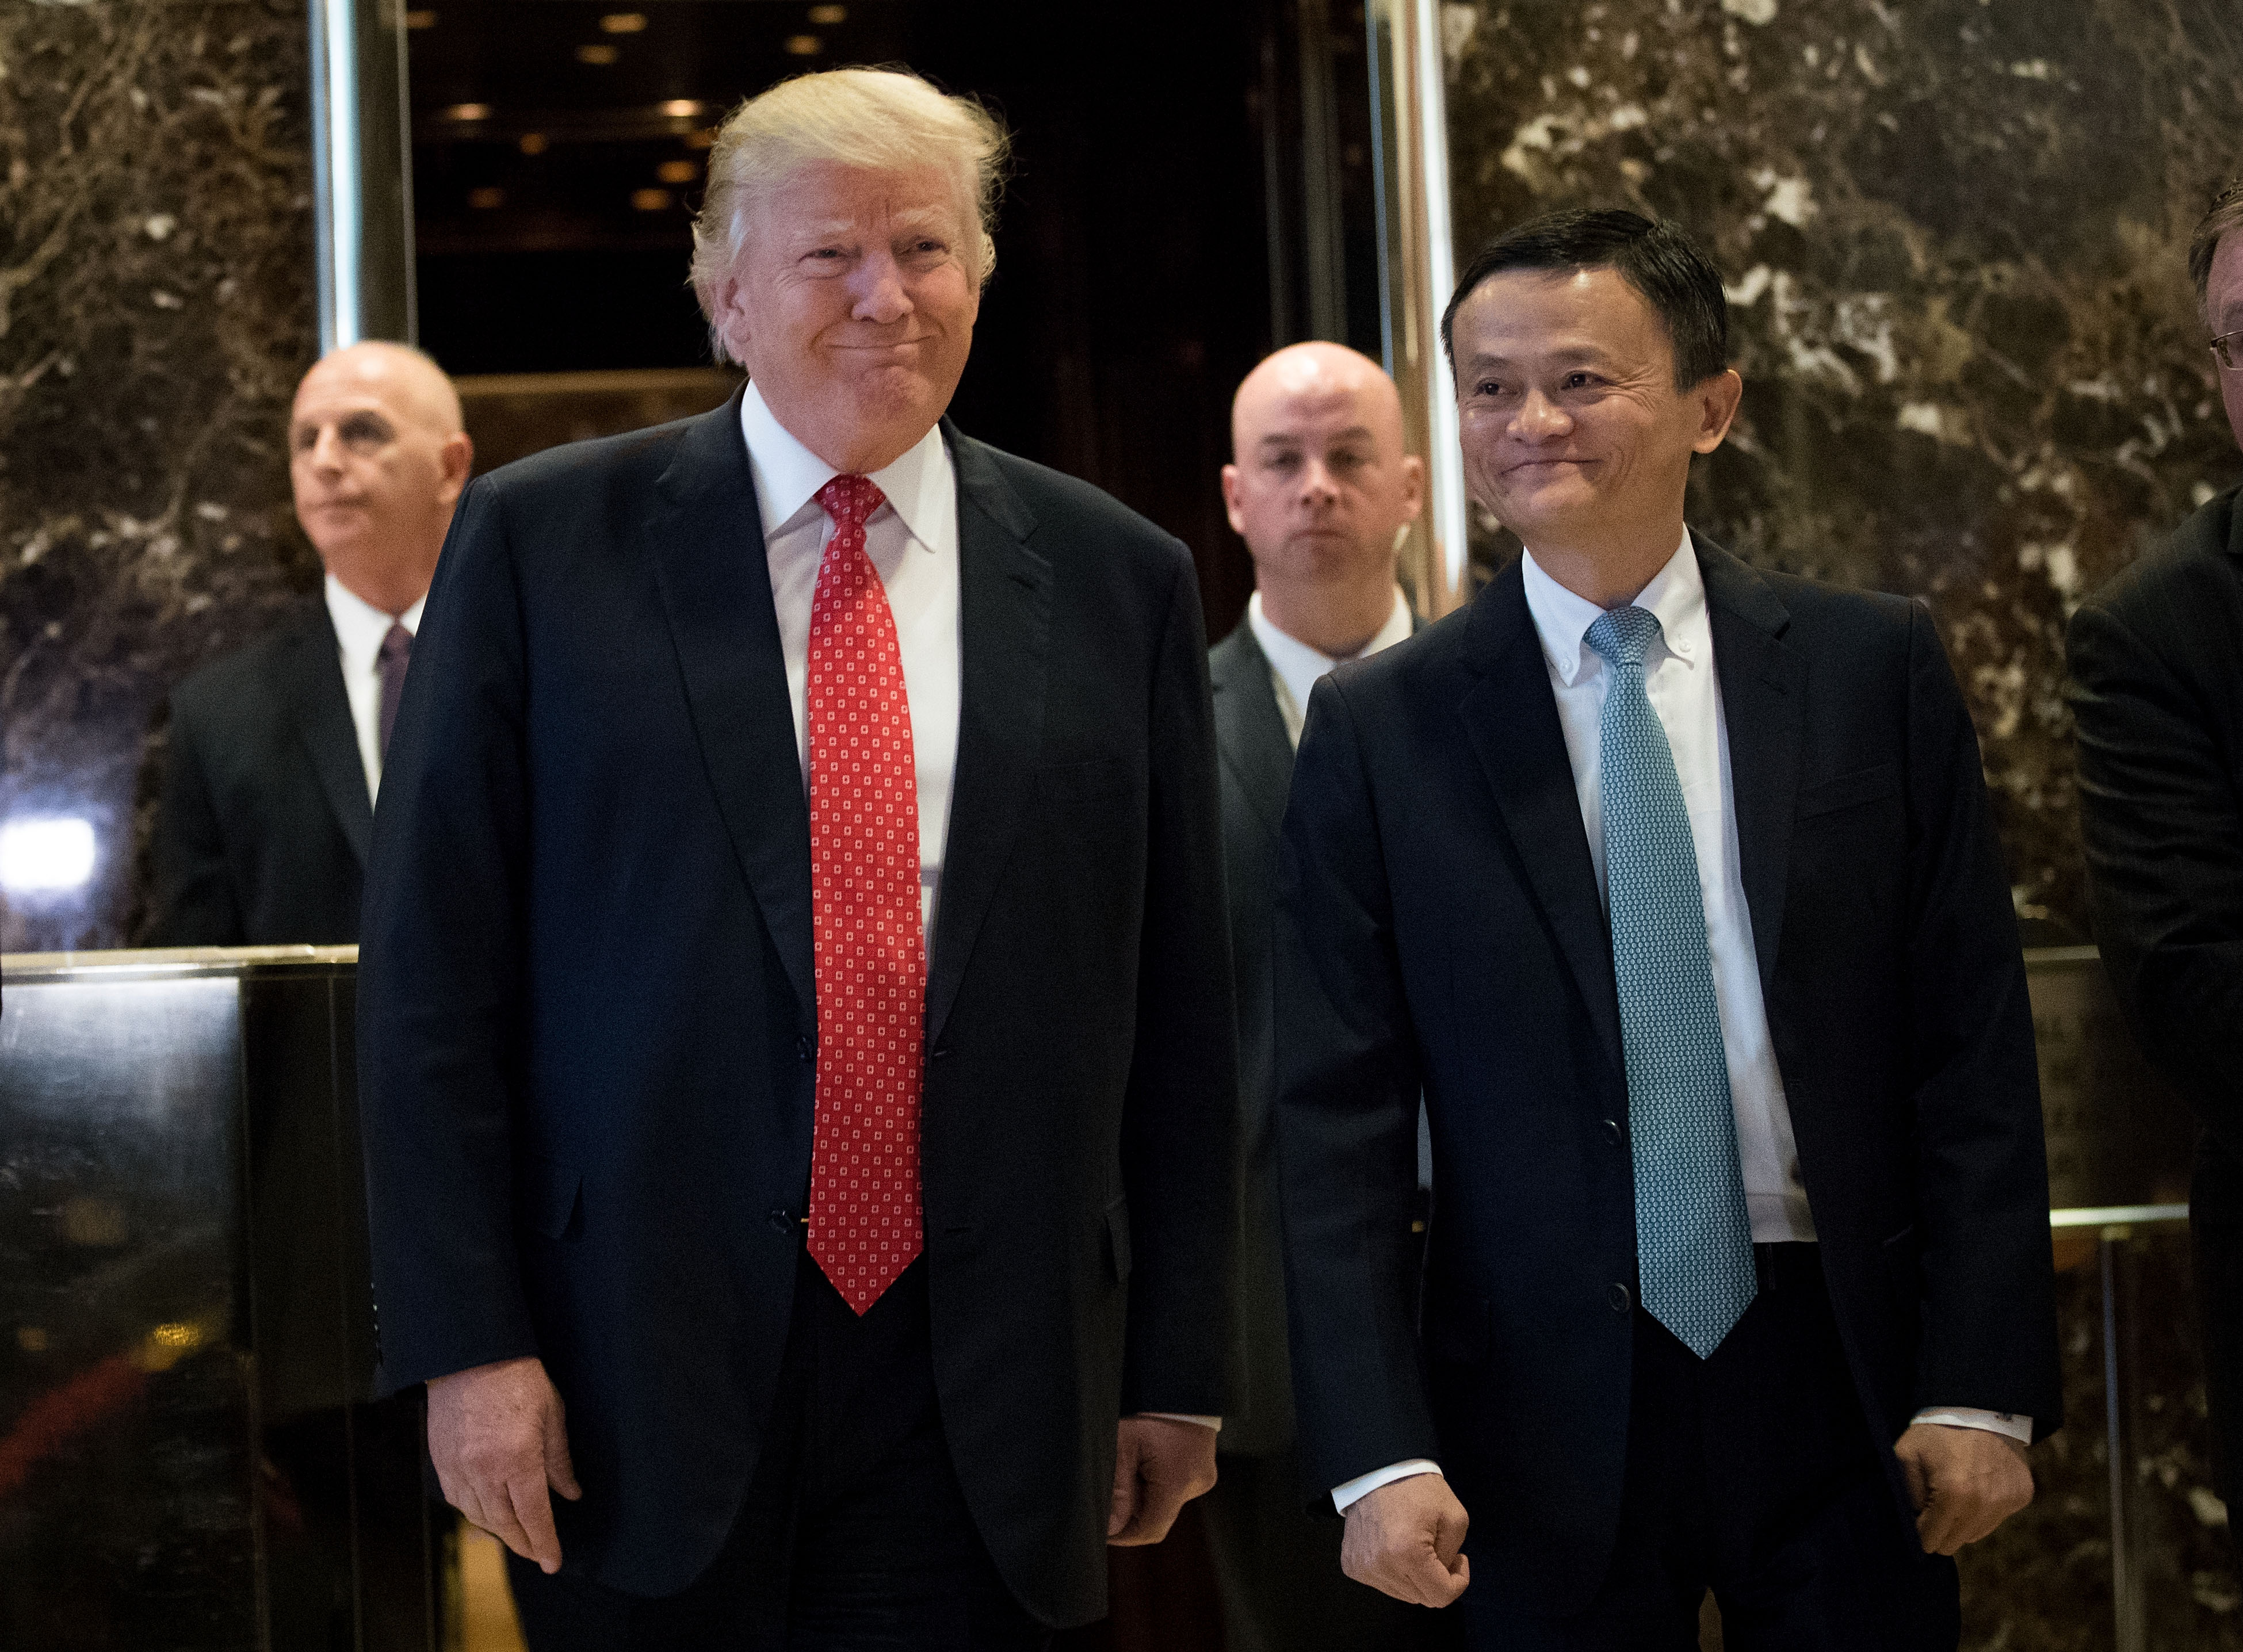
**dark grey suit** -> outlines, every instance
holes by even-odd
[[[1240,1047],[1241,1235],[1235,1272],[1234,1311],[1238,1328],[1229,1386],[1235,1401],[1221,1437],[1221,1480],[1202,1505],[1223,1595],[1228,1652],[1315,1652],[1426,1646],[1448,1623],[1345,1578],[1338,1564],[1342,1523],[1304,1512],[1317,1488],[1303,1486],[1297,1464],[1273,1125],[1274,1054],[1270,955],[1277,846],[1293,768],[1293,750],[1275,693],[1270,664],[1245,621],[1209,651]]]

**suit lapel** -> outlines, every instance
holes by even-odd
[[[645,530],[704,768],[738,860],[809,1024],[816,1022],[809,830],[800,761],[760,522],[736,395],[690,425],[657,487]]]
[[[1613,1072],[1625,1072],[1609,936],[1581,818],[1579,799],[1543,653],[1526,604],[1519,565],[1514,563],[1475,603],[1468,623],[1466,657],[1478,678],[1458,705],[1467,736],[1486,774],[1526,877],[1570,969]]]
[[[364,764],[341,671],[340,649],[332,622],[323,604],[302,625],[285,670],[291,679],[285,686],[298,734],[305,746],[323,793],[362,872],[367,861],[372,826],[372,806]]]
[[[1741,877],[1750,915],[1759,975],[1765,993],[1772,979],[1781,934],[1807,707],[1808,666],[1803,657],[1778,640],[1789,624],[1788,613],[1765,580],[1708,540],[1696,537],[1729,745],[1732,787],[1738,828]]]
[[[1218,745],[1222,761],[1235,775],[1247,800],[1273,839],[1279,831],[1289,793],[1294,753],[1276,697],[1270,665],[1245,620],[1210,652],[1210,673]]]
[[[937,920],[930,947],[926,1038],[932,1049],[955,1001],[966,967],[1025,812],[1042,737],[1048,646],[1050,563],[1028,546],[1038,525],[983,445],[962,435],[946,420],[943,428],[957,477],[960,535],[961,715]]]

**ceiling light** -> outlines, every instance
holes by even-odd
[[[619,53],[616,46],[602,44],[594,44],[576,46],[574,55],[578,63],[594,66],[611,65],[618,60]]]
[[[533,156],[543,153],[549,145],[549,140],[544,133],[533,131],[522,135],[518,141],[519,151],[525,155]]]
[[[682,185],[691,183],[699,176],[699,164],[690,160],[672,160],[662,163],[657,169],[658,177],[665,183]]]
[[[97,859],[96,834],[90,821],[77,817],[51,817],[14,820],[0,827],[0,887],[15,893],[54,893],[79,888],[91,879]]]
[[[443,111],[447,118],[461,122],[475,122],[488,119],[492,112],[490,105],[480,103],[463,103],[448,107]]]
[[[702,113],[703,105],[698,100],[680,98],[666,101],[660,105],[660,112],[668,118],[690,119]]]
[[[816,25],[829,27],[840,24],[846,20],[847,10],[845,5],[828,3],[813,5],[808,10],[808,21]]]
[[[425,30],[435,27],[438,13],[433,10],[414,10],[407,11],[404,15],[405,26],[409,30]]]
[[[504,204],[505,192],[502,187],[486,186],[471,190],[467,198],[468,206],[473,209],[482,211],[497,209]]]
[[[672,198],[669,191],[652,188],[643,188],[633,192],[630,197],[630,203],[634,209],[642,212],[659,212],[668,209],[672,203]]]
[[[684,134],[681,140],[689,149],[704,150],[712,147],[716,138],[716,132],[708,129],[699,129]]]
[[[645,14],[636,12],[619,12],[603,15],[599,20],[599,26],[603,32],[613,35],[635,34],[644,30],[649,24]]]
[[[805,57],[816,55],[822,51],[823,42],[817,35],[798,34],[786,38],[784,44],[784,51],[790,55]]]

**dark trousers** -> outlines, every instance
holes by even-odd
[[[924,1261],[915,1264],[859,1319],[805,1254],[772,1416],[756,1474],[725,1546],[708,1569],[679,1595],[654,1600],[611,1590],[564,1569],[554,1578],[509,1555],[509,1573],[526,1641],[534,1652],[1020,1652],[1046,1646],[1049,1635],[1014,1601],[978,1534],[959,1486],[940,1420],[933,1372]]]
[[[1630,1433],[1617,1542],[1610,1573],[1589,1609],[1559,1620],[1519,1612],[1499,1597],[1469,1588],[1460,1601],[1473,1652],[1658,1652],[1696,1647],[1700,1608],[1709,1588],[1721,1612],[1725,1652],[1953,1652],[1960,1637],[1957,1581],[1952,1561],[1923,1555],[1903,1515],[1846,1365],[1813,1244],[1760,1246],[1760,1292],[1713,1357],[1701,1362],[1639,1306],[1635,1318]]]
[[[1222,1600],[1224,1652],[1425,1652],[1460,1644],[1457,1616],[1399,1601],[1345,1576],[1339,1562],[1344,1525],[1336,1514],[1311,1515],[1292,1453],[1267,1456],[1222,1456],[1217,1484],[1201,1504]]]

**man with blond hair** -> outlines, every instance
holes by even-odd
[[[362,1089],[385,1382],[428,1384],[429,1447],[448,1498],[512,1549],[515,1593],[534,1648],[1015,1648],[1103,1613],[1106,1543],[1153,1542],[1211,1480],[1221,1410],[1236,1074],[1204,637],[1189,552],[1097,490],[977,443],[945,421],[994,256],[987,226],[1005,140],[989,116],[907,74],[845,70],[784,83],[736,111],[714,147],[693,274],[715,345],[751,382],[714,414],[509,466],[468,490],[432,598],[375,835],[361,977]]]
[[[1240,383],[1232,408],[1233,460],[1220,473],[1229,520],[1252,556],[1256,588],[1242,623],[1210,651],[1241,1055],[1243,1222],[1237,1267],[1238,1340],[1231,1415],[1221,1437],[1221,1480],[1202,1507],[1222,1601],[1228,1652],[1345,1652],[1415,1647],[1431,1631],[1434,1615],[1348,1580],[1339,1567],[1339,1521],[1309,1515],[1296,1459],[1272,1112],[1274,1045],[1270,958],[1278,835],[1304,709],[1315,683],[1340,663],[1376,653],[1411,636],[1414,617],[1396,580],[1398,540],[1422,508],[1424,462],[1405,452],[1400,395],[1378,364],[1339,344],[1310,341],[1269,355]]]
[[[408,346],[370,341],[331,352],[306,373],[293,400],[288,436],[295,513],[327,570],[321,601],[271,634],[198,671],[172,696],[163,789],[152,841],[155,882],[147,945],[345,944],[357,940],[364,868],[385,751],[426,595],[473,456],[456,391],[433,360]]]

